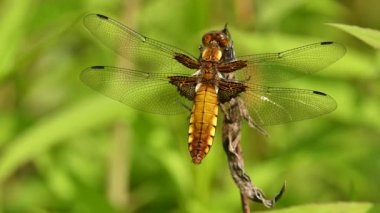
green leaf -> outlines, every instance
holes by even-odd
[[[281,209],[277,210],[270,211],[266,211],[264,212],[277,213],[302,213],[306,212],[311,213],[349,213],[353,212],[357,213],[376,212],[375,209],[379,210],[379,206],[371,203],[361,203],[355,202],[357,203],[351,202],[353,203],[337,202],[339,203],[317,204],[310,204]]]
[[[0,184],[15,171],[19,167],[55,145],[83,132],[100,126],[109,124],[124,114],[128,112],[126,108],[122,105],[117,103],[113,103],[104,98],[96,98],[92,99],[86,100],[70,107],[65,108],[58,112],[53,113],[40,121],[18,136],[15,140],[11,141],[0,157]],[[133,115],[131,113],[128,117],[133,119]]]
[[[356,26],[351,25],[337,24],[329,23],[328,25],[335,27],[348,33],[354,36],[371,46],[377,49],[380,49],[380,31],[373,29],[368,28],[364,28]]]
[[[8,1],[1,2],[0,13],[0,51],[1,55],[0,60],[0,80],[6,76],[14,70],[13,69],[19,58],[17,54],[18,49],[20,46],[24,37],[26,37],[25,29],[25,25],[28,20],[27,15],[30,8],[32,4],[32,1],[12,1],[8,0]]]

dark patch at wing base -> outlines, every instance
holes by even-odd
[[[176,76],[169,76],[168,78],[170,79],[169,82],[170,83],[176,86],[180,94],[185,97],[189,100],[194,100],[195,94],[195,90],[197,82],[197,78],[195,77]]]

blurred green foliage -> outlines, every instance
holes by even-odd
[[[276,208],[312,203],[364,202],[351,208],[345,206],[341,212],[371,211],[371,203],[379,202],[380,192],[380,53],[352,36],[323,23],[338,23],[380,29],[379,1],[373,0],[324,0],[318,1],[296,0],[218,1],[214,0],[176,1],[164,0],[128,1],[70,0],[62,1],[2,0],[0,7],[0,212],[232,212],[240,212],[239,193],[230,176],[220,141],[220,128],[215,139],[215,145],[200,166],[192,165],[187,148],[187,131],[188,119],[187,115],[167,117],[142,113],[111,100],[89,89],[78,81],[79,72],[90,65],[112,65],[120,62],[120,57],[100,45],[84,30],[80,18],[88,12],[104,14],[119,20],[147,36],[175,45],[196,55],[202,33],[215,29],[221,29],[225,22],[229,24],[238,55],[263,52],[275,52],[319,41],[330,40],[342,43],[349,49],[345,57],[327,69],[313,76],[286,83],[285,87],[317,89],[333,96],[338,101],[338,109],[333,113],[316,119],[266,128],[271,136],[266,138],[256,131],[245,126],[242,137],[246,168],[255,184],[267,192],[268,196],[275,194],[285,179],[289,188]],[[340,210],[340,205],[331,204],[322,209],[336,208]],[[259,204],[252,204],[252,208],[264,210]],[[304,209],[319,209],[318,205]]]

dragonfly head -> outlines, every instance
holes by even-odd
[[[216,62],[221,60],[223,56],[224,52],[226,52],[226,50],[231,49],[232,43],[230,39],[230,35],[226,24],[224,28],[224,29],[220,31],[212,31],[207,33],[202,37],[201,54],[202,59],[206,61],[214,61]]]

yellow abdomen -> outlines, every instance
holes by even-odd
[[[189,134],[188,142],[189,144],[189,149],[192,159],[193,163],[199,164],[208,152],[211,147],[213,143],[217,121],[218,107],[218,103],[216,91],[214,86],[209,84],[201,84],[196,93],[190,119]]]

